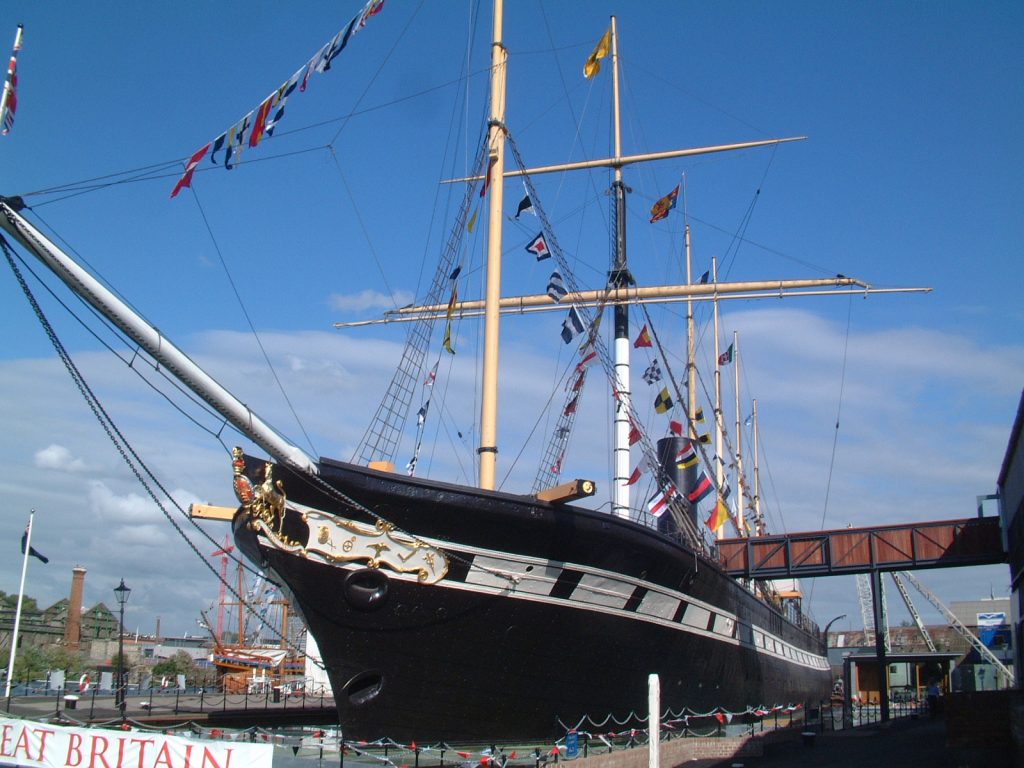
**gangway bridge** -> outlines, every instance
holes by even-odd
[[[771,534],[746,538],[724,539],[717,542],[720,563],[731,576],[750,579],[799,578],[982,565],[1008,562],[998,517],[977,517],[957,520],[938,521],[801,533]]]
[[[722,539],[717,542],[719,562],[730,575],[737,578],[762,580],[850,575],[869,576],[877,659],[881,668],[885,669],[888,647],[882,574],[889,571],[930,647],[934,647],[906,592],[903,580],[908,580],[940,610],[961,634],[1009,680],[1009,672],[945,607],[909,571],[937,568],[960,567],[1004,563],[1008,561],[999,518],[980,515],[974,518],[798,533],[761,535],[757,537]],[[883,674],[880,695],[881,720],[889,720],[887,685]]]

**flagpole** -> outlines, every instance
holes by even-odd
[[[23,31],[23,25],[19,24],[17,30],[11,58],[8,69],[7,76],[4,83],[2,97],[0,97],[0,129],[4,126],[9,104],[10,95],[13,90],[13,84],[12,79],[14,75],[15,58],[21,47]]]
[[[745,481],[743,473],[742,437],[741,428],[740,401],[740,353],[738,337],[738,331],[733,331],[733,356],[732,363],[734,367],[735,410],[736,452],[736,481],[737,491],[736,506],[737,510],[736,517],[736,523],[739,537],[745,536]]]
[[[8,667],[4,698],[9,698],[11,689],[20,622],[28,562],[31,550],[31,537],[34,514],[34,508],[30,514],[26,535],[20,584],[14,626],[11,641]]]

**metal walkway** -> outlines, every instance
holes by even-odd
[[[768,535],[753,538],[723,539],[718,542],[719,561],[730,576],[753,579],[796,578],[993,564],[1007,562],[1007,554],[1004,550],[999,518],[995,517],[979,517],[965,519],[815,532]]]

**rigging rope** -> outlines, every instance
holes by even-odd
[[[840,419],[845,389],[845,376],[847,363],[853,303],[851,295],[848,301],[848,307],[847,320],[844,341],[838,400],[836,408],[836,419],[829,465],[827,476],[825,495],[820,526],[819,530],[824,530],[830,495],[831,484],[836,458],[840,425]],[[808,600],[813,600],[814,589],[817,580],[813,580]]]
[[[33,311],[79,392],[125,463],[153,502],[179,535],[204,565],[242,604],[250,605],[240,593],[231,585],[221,581],[219,572],[203,555],[171,514],[153,488],[157,488],[169,502],[203,537],[216,546],[217,542],[186,513],[140,457],[103,406],[63,345],[24,278],[18,267],[6,238],[0,236],[0,246],[13,273]],[[304,651],[289,645],[289,649],[298,654],[305,656]],[[287,639],[277,633],[283,642],[288,643]],[[232,558],[245,567],[241,560]]]
[[[569,294],[580,293],[580,288],[577,279],[560,246],[534,187],[516,143],[504,126],[508,145],[521,172],[523,181],[547,240],[546,245],[558,266]],[[690,503],[673,493],[669,500],[669,510],[689,544],[697,550],[704,551],[703,539],[689,518]],[[641,429],[638,442],[640,449],[653,473],[658,479],[659,488],[666,491],[673,486],[657,458],[657,452],[648,435]],[[593,333],[590,341],[614,391],[617,378],[612,357],[600,334]],[[566,427],[561,422],[565,419],[570,427],[575,418],[575,409],[567,415],[564,410],[544,456],[556,455],[561,437],[560,429]],[[584,322],[584,327],[594,329],[597,313],[587,306],[575,307]],[[628,403],[627,416],[633,425],[641,424],[631,398]],[[542,480],[546,470],[553,477],[557,477],[553,464],[547,467],[542,464],[538,474],[538,480]],[[602,311],[607,299],[598,302],[597,310]],[[607,298],[613,287],[608,283],[605,289]],[[641,510],[642,519],[646,521],[646,510]]]
[[[196,191],[192,189],[192,195],[218,259],[244,318],[270,372],[296,423],[314,454],[317,453],[311,437],[299,416],[273,364],[253,321],[230,270],[227,265],[218,241]]]

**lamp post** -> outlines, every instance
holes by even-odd
[[[126,586],[122,577],[118,587],[113,589],[120,609],[120,619],[118,635],[118,674],[115,689],[115,703],[119,710],[122,722],[125,720],[125,711],[126,703],[125,698],[124,675],[123,641],[124,615],[124,607],[132,590]]]

